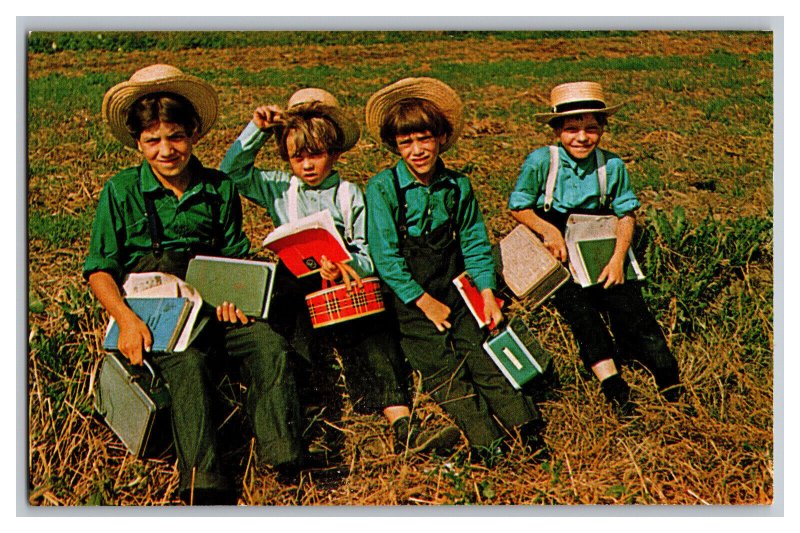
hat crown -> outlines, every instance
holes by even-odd
[[[553,88],[551,92],[551,103],[554,110],[559,106],[568,103],[587,101],[601,102],[605,107],[605,99],[602,87],[599,83],[593,82],[587,82],[572,82],[559,85]]]
[[[142,83],[151,82],[184,76],[184,73],[176,67],[164,64],[154,64],[138,70],[130,77],[130,82],[137,83]]]
[[[291,96],[287,104],[287,108],[291,108],[298,105],[316,102],[331,107],[339,107],[339,104],[336,98],[329,92],[318,88],[305,88],[297,91]]]

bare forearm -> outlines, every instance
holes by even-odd
[[[632,242],[635,228],[635,217],[631,214],[627,214],[618,220],[616,231],[616,244],[613,256],[619,258],[624,258]]]
[[[126,304],[115,280],[109,273],[103,271],[99,271],[91,274],[88,279],[91,290],[105,310],[119,323],[124,323],[136,316]]]

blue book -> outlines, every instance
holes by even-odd
[[[164,352],[172,350],[181,334],[193,304],[188,298],[178,297],[168,297],[140,298],[133,297],[124,299],[130,308],[143,320],[148,327],[153,339],[152,352]],[[112,318],[102,347],[107,350],[118,350],[119,326]]]

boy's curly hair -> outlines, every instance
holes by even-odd
[[[453,128],[445,116],[435,104],[428,100],[416,98],[408,98],[398,102],[387,111],[384,121],[380,129],[380,136],[383,142],[392,147],[396,147],[396,136],[429,131],[436,137],[452,134]]]
[[[343,152],[344,134],[334,121],[329,118],[326,106],[318,102],[311,102],[294,106],[285,112],[286,120],[285,124],[279,127],[276,132],[276,141],[279,153],[282,159],[287,161],[292,157],[304,152],[312,154],[325,153],[334,154]],[[294,153],[288,154],[287,141],[291,135],[294,142]]]

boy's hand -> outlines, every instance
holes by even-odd
[[[503,320],[503,316],[493,292],[492,289],[485,289],[480,292],[484,302],[484,316],[489,319],[490,324],[494,327],[497,327]]]
[[[216,308],[217,319],[221,322],[226,322],[236,324],[240,322],[243,324],[247,324],[254,321],[254,319],[249,318],[244,314],[242,310],[238,309],[234,303],[224,302]]]
[[[263,131],[267,131],[277,126],[284,124],[285,122],[282,110],[277,105],[264,105],[256,108],[252,120],[257,127]]]
[[[603,286],[606,289],[612,286],[622,284],[625,282],[624,268],[624,255],[618,258],[615,254],[598,276],[598,282],[601,283],[605,282]]]
[[[320,274],[322,278],[332,282],[335,282],[341,278],[348,291],[351,289],[351,278],[358,288],[363,288],[361,279],[357,272],[349,265],[344,262],[330,262],[324,254],[321,258],[321,269]]]
[[[546,248],[551,254],[555,258],[562,263],[568,261],[568,256],[565,241],[560,231],[554,226],[549,224],[543,228],[542,235],[543,243]]]
[[[119,329],[118,350],[129,360],[132,365],[143,365],[143,350],[149,352],[152,346],[152,336],[147,326],[139,317],[132,313],[131,317],[123,322],[118,322]]]
[[[446,329],[450,329],[451,325],[447,320],[451,312],[450,308],[427,293],[424,293],[415,303],[423,312],[427,318],[433,322],[436,327],[440,332],[444,332]]]

